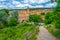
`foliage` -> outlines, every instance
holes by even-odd
[[[55,21],[54,24],[55,22],[55,27],[60,29],[60,13],[58,13],[60,12],[56,13],[54,21]]]
[[[42,14],[41,12],[41,15],[45,15],[44,11]]]
[[[18,20],[18,10],[12,10],[12,16],[17,19],[15,20]]]
[[[54,8],[54,16],[53,25],[47,26],[48,31],[50,32],[58,38],[60,39],[60,0],[56,0],[57,2],[57,6],[58,7]],[[53,1],[54,0],[52,0],[52,1]]]
[[[48,12],[47,14],[46,12],[45,19],[45,24],[50,24],[54,21],[55,15],[55,13],[53,12]]]
[[[2,9],[2,11],[4,11],[8,16],[9,14],[9,10],[7,9]]]
[[[26,40],[24,39],[25,37],[27,32],[30,32],[31,30],[35,30],[35,27],[37,27],[31,24],[28,24],[24,23],[22,24],[17,25],[19,26],[13,27],[6,27],[2,29],[1,28],[0,35],[0,40]],[[25,25],[26,25],[26,26],[25,27]]]
[[[54,10],[54,12],[56,13],[55,16],[55,20],[54,18],[55,23],[54,21],[55,24],[55,27],[59,29],[60,29],[60,0],[57,1],[57,6]]]
[[[16,26],[18,23],[17,19],[13,17],[11,17],[9,23],[8,21],[8,26]]]
[[[40,23],[42,21],[41,16],[37,14],[32,14],[34,15],[29,15],[29,20],[30,22],[34,22],[36,25],[36,23]]]
[[[60,14],[56,14],[55,17],[55,22],[54,20],[55,26],[56,28],[60,29]]]
[[[4,26],[1,21],[0,23],[0,28],[1,30]]]
[[[50,32],[55,36],[58,38],[60,38],[60,29],[56,29],[55,26],[51,25],[46,27],[48,30]]]
[[[0,9],[0,22],[3,22],[1,23],[5,25],[7,23],[8,15],[7,13],[9,12],[6,12],[6,11],[2,9],[1,11]],[[6,8],[6,10],[7,10],[7,9]]]
[[[0,10],[0,23],[1,23],[6,26],[6,25],[9,25],[9,26],[14,26],[14,25],[17,25],[18,22],[18,13],[17,13],[17,10],[12,10],[12,13],[11,16],[13,16],[10,18],[9,11],[11,11],[11,10],[8,10],[8,9],[2,9]],[[9,18],[9,19],[8,18]],[[10,20],[10,21],[9,20]],[[9,22],[8,21],[9,21]]]
[[[31,40],[36,40],[36,32],[34,30],[34,32],[30,38],[28,39]]]

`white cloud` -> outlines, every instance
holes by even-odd
[[[0,0],[1,1],[7,1],[5,0]]]
[[[20,7],[18,8],[23,7],[27,7],[29,5],[27,4],[20,4],[15,7]]]
[[[44,3],[49,1],[51,0],[29,0],[29,2],[34,3]]]
[[[24,3],[28,3],[30,1],[28,0],[24,0]]]
[[[57,5],[57,3],[55,1],[54,3],[50,3],[45,5],[45,7],[56,7]]]
[[[2,6],[4,5],[0,5],[0,8],[4,7]]]
[[[56,2],[52,3],[48,3],[44,5],[46,6],[44,6],[42,3],[45,3],[51,1],[49,0],[26,0],[22,1],[22,4],[21,1],[10,0],[9,1],[13,1],[11,3],[13,4],[11,4],[7,2],[7,4],[3,6],[0,5],[0,9],[2,7],[10,8],[8,7],[13,8],[27,8],[25,7],[35,8],[42,7],[40,8],[44,7],[50,7],[54,6],[52,7],[56,6]],[[34,3],[38,4],[42,4],[42,5],[39,5],[33,6],[30,4],[34,4]],[[8,1],[8,0],[0,0],[0,1],[4,1],[2,2],[7,1]]]
[[[0,5],[0,9],[4,8],[8,8],[4,5]]]
[[[13,5],[15,5],[15,7],[20,7],[18,8],[28,6],[27,2],[26,4],[23,4],[17,1],[13,1]]]
[[[20,4],[18,5],[15,6],[17,7],[24,7],[24,5]]]
[[[19,5],[20,3],[21,2],[15,1],[11,2],[15,5]]]
[[[29,5],[30,8],[43,8],[44,6],[43,5],[35,6]]]

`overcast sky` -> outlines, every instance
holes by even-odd
[[[33,8],[39,8],[37,7],[42,8],[51,8],[56,7],[57,3],[56,5],[56,2],[51,3],[51,0],[0,0],[0,8],[8,8],[12,9],[10,8],[14,9],[18,9],[16,8],[20,9],[18,8],[24,9],[28,7]]]

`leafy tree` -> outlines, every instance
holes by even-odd
[[[55,13],[53,12],[49,12],[45,14],[45,22],[44,20],[45,24],[51,24],[54,20],[55,15],[54,17]]]
[[[45,15],[44,11],[42,14],[41,12],[41,15]]]
[[[17,12],[19,11],[15,10],[10,10],[12,11],[11,16],[10,18],[9,16],[8,26],[16,26],[18,23],[18,13]]]
[[[9,15],[9,10],[5,9],[1,9],[3,10],[0,10],[0,23],[3,22],[1,23],[5,24],[7,23],[8,15],[9,17],[8,13]]]
[[[16,10],[12,10],[11,16],[13,17],[10,17],[9,12],[9,10],[7,9],[1,9],[0,12],[0,22],[1,26],[4,25],[8,26],[6,25],[12,26],[13,24],[13,26],[17,24],[18,20],[18,14]]]
[[[60,0],[57,1],[57,6],[55,10],[56,13],[55,18],[55,24],[56,28],[60,29]]]
[[[2,11],[4,11],[8,16],[9,14],[9,10],[7,9],[2,9]]]
[[[11,17],[9,23],[8,21],[8,26],[16,26],[18,23],[17,19],[13,17]]]
[[[30,22],[34,22],[36,24],[41,22],[42,21],[41,16],[42,15],[34,14],[33,15],[29,15],[29,20]]]
[[[55,20],[54,18],[55,23],[54,21],[55,24],[55,27],[60,29],[60,0],[56,0],[57,4],[57,6],[54,10],[55,14]]]

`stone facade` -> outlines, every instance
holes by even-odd
[[[43,8],[45,9],[41,8],[37,8],[39,9],[19,9],[18,12],[19,16],[18,14],[18,20],[19,22],[26,21],[29,19],[30,18],[28,18],[30,14],[38,14],[38,15],[42,13],[52,12],[51,11],[53,10],[50,8]]]

